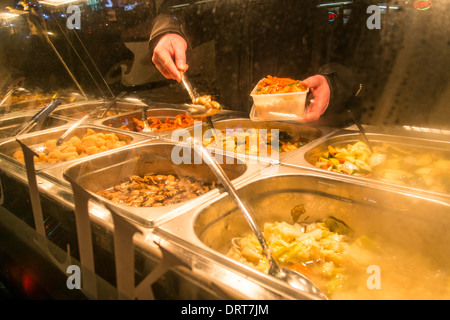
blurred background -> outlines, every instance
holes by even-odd
[[[276,40],[268,30],[284,29],[286,24],[303,26],[307,33],[293,30],[289,37],[293,43],[301,43],[304,51],[298,54],[308,56],[308,64],[301,63],[291,77],[305,77],[313,74],[322,64],[337,61],[352,68],[361,76],[363,87],[357,102],[362,110],[361,119],[364,124],[406,126],[448,129],[450,113],[447,105],[450,97],[449,78],[450,24],[447,14],[450,8],[449,1],[298,1],[297,10],[285,18],[278,11],[267,28],[255,13],[283,5],[284,0],[212,0],[208,1],[174,1],[173,12],[197,11],[199,19],[218,21],[229,12],[241,12],[244,4],[246,14],[235,15],[226,22],[231,33],[238,24],[249,41],[239,44],[243,54],[237,53],[250,66],[252,55],[245,55],[256,33],[259,41],[272,42]],[[90,97],[108,97],[126,91],[161,102],[186,102],[187,96],[180,83],[163,78],[153,65],[148,53],[148,43],[153,21],[163,0],[87,0],[8,1],[2,0],[0,10],[0,88],[4,94],[19,76],[25,78],[24,88],[33,92],[53,93],[57,90],[75,91]],[[211,94],[217,93],[217,79],[221,76],[215,57],[218,51],[215,47],[217,38],[204,36],[214,32],[214,28],[201,23],[193,48],[189,72],[196,87]],[[71,14],[66,11],[71,4],[80,7],[80,27],[72,30],[65,25]],[[368,29],[367,22],[371,15],[366,9],[375,4],[380,11],[380,28]],[[244,67],[236,77],[247,77],[250,69]],[[282,52],[274,43],[274,55]],[[259,66],[261,73],[265,72],[264,66]]]

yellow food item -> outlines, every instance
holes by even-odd
[[[440,259],[432,258],[427,249],[411,251],[410,247],[400,245],[373,235],[369,237],[365,235],[360,235],[356,237],[354,232],[349,229],[334,226],[334,222],[339,220],[327,218],[315,223],[290,224],[285,222],[265,223],[263,233],[275,259],[282,267],[286,267],[301,273],[315,283],[328,298],[337,300],[344,299],[443,299],[448,300],[450,296],[450,270]],[[263,272],[268,272],[268,262],[256,237],[253,234],[239,238],[233,238],[228,253],[229,257]],[[375,288],[376,283],[381,286]]]
[[[117,137],[115,133],[97,133],[88,127],[86,134],[80,138],[75,136],[64,142],[59,146],[57,146],[57,140],[53,139],[47,140],[43,145],[45,149],[44,152],[39,152],[37,157],[35,157],[35,163],[40,164],[51,163],[55,163],[69,161],[84,157],[90,155],[124,146],[127,144],[126,141],[122,141]],[[14,159],[24,163],[24,156],[22,150],[17,150],[13,155]]]
[[[343,277],[343,261],[342,257],[344,253],[350,246],[347,236],[330,231],[324,222],[320,222],[308,224],[305,230],[299,223],[291,224],[284,222],[277,222],[273,223],[265,223],[263,230],[264,236],[271,248],[273,256],[281,266],[299,270],[300,265],[303,274],[307,273],[312,280],[328,294],[336,288],[342,285]],[[263,254],[262,249],[255,235],[252,234],[248,236],[240,238],[234,238],[228,256],[263,272],[268,272],[269,265],[267,259]]]
[[[209,146],[229,151],[251,155],[272,155],[272,147],[277,147],[277,152],[287,152],[295,150],[301,147],[310,141],[308,138],[293,138],[283,131],[273,135],[273,131],[267,132],[264,130],[260,132],[258,129],[248,129],[244,131],[243,129],[236,129],[232,130],[215,131],[216,135],[211,135],[211,137],[204,137],[203,142],[204,146]],[[215,140],[217,136],[218,141]]]

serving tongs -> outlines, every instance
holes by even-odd
[[[33,129],[36,125],[42,123],[48,116],[53,110],[61,104],[61,99],[57,98],[58,94],[54,94],[52,101],[40,110],[26,122],[24,126],[21,127],[18,131],[15,136],[18,136],[27,133]]]
[[[0,100],[0,105],[1,107],[15,91],[19,89],[21,85],[25,78],[23,77],[21,77],[17,79],[9,89],[2,100],[1,102]]]
[[[191,117],[210,117],[221,110],[218,108],[209,108],[199,103],[200,96],[192,86],[190,82],[184,73],[182,77],[182,82],[187,91],[192,102],[192,104],[184,104],[188,107],[188,112]]]
[[[271,249],[265,239],[262,232],[256,223],[251,212],[238,195],[236,190],[222,168],[208,150],[204,146],[201,142],[189,136],[187,142],[194,145],[194,151],[201,154],[210,168],[241,211],[258,240],[269,263],[269,275],[276,277],[276,278],[289,284],[289,285],[306,293],[313,299],[327,300],[328,299],[314,283],[303,275],[291,269],[280,267],[273,257]]]
[[[367,137],[366,132],[361,123],[357,120],[349,109],[347,109],[347,111],[350,117],[359,130],[364,141],[367,145],[372,153],[373,153],[373,148],[370,142]]]
[[[149,133],[153,132],[153,131],[148,122],[147,111],[149,107],[148,105],[142,105],[141,110],[142,117],[142,121],[144,126],[141,132],[145,133]]]
[[[185,74],[183,74],[181,80],[187,91],[193,104],[195,104],[199,96],[199,95],[193,88],[190,82]]]
[[[100,119],[103,118],[112,107],[115,106],[117,107],[117,100],[122,98],[127,92],[125,91],[123,92],[122,92],[112,99],[111,101],[107,102],[105,110],[96,117]],[[104,105],[103,107],[105,107]]]
[[[105,107],[105,111],[103,112],[102,113],[100,118],[104,116],[106,112],[110,110],[112,106],[114,106],[118,97],[123,95],[124,93],[123,91],[121,94],[109,101],[105,104],[101,104],[92,110],[76,122],[59,137],[57,141],[57,146],[60,146],[67,136],[71,133],[77,128],[84,122],[88,119],[92,117]]]
[[[372,153],[373,153],[373,147],[368,138],[367,137],[366,132],[362,125],[360,121],[356,119],[350,109],[347,109],[346,111],[353,122],[357,127],[360,132],[362,137],[364,141],[367,145]],[[354,96],[354,98],[358,96],[362,89],[362,83],[361,85],[360,83],[359,88]]]
[[[198,118],[205,117],[208,124],[211,129],[216,142],[220,142],[218,140],[212,120],[212,115],[216,114],[220,110],[217,108],[208,108],[198,103],[198,99],[200,95],[194,90],[190,82],[187,78],[183,72],[182,78],[182,82],[188,92],[192,102],[192,105],[187,105],[189,106],[188,111],[190,116],[194,118]]]
[[[59,137],[56,143],[57,146],[60,146],[67,136],[71,133],[81,124],[89,118],[90,118],[95,114],[101,110],[103,106],[101,105],[95,108],[76,122]]]

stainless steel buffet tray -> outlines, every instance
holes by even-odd
[[[1,107],[3,108],[2,109],[0,113],[1,115],[3,112],[10,113],[20,112],[38,109],[43,107],[47,104],[53,100],[49,97],[43,97],[37,99],[35,98],[25,99],[21,101],[12,102],[12,103],[5,102],[5,105]]]
[[[69,202],[73,200],[67,178],[75,181],[91,194],[97,204],[108,204],[130,220],[152,231],[170,251],[191,268],[198,281],[204,281],[212,288],[229,292],[231,298],[270,299],[310,299],[307,294],[292,288],[280,281],[226,256],[232,238],[250,233],[250,229],[230,197],[220,189],[215,189],[195,199],[180,204],[157,208],[134,208],[117,205],[96,195],[95,191],[111,186],[130,175],[144,173],[166,173],[176,172],[205,179],[213,179],[212,174],[204,163],[174,165],[171,155],[175,142],[164,138],[156,140],[136,134],[103,126],[83,125],[95,130],[113,132],[132,140],[130,145],[73,161],[39,167],[39,178],[50,179],[51,194],[63,194]],[[368,179],[361,179],[341,174],[334,174],[315,168],[304,159],[305,154],[332,139],[345,135],[353,139],[359,135],[353,130],[321,131],[322,135],[304,147],[288,153],[289,157],[283,158],[281,165],[237,163],[226,166],[228,174],[244,199],[249,202],[261,227],[265,222],[284,221],[292,223],[291,209],[302,203],[307,211],[307,222],[312,222],[332,215],[350,226],[356,235],[383,239],[386,243],[401,247],[413,255],[422,254],[444,273],[449,273],[450,256],[448,252],[450,218],[450,200],[446,197],[436,197],[431,193],[422,194],[394,185],[378,184]],[[17,142],[11,139],[0,144],[1,162],[7,164],[2,169],[15,171],[21,164],[10,157],[18,146]],[[22,141],[31,146],[59,137],[64,130],[60,127],[25,135]],[[434,140],[428,137],[401,137],[393,134],[392,141],[405,141],[439,148],[447,143],[444,139]],[[418,282],[429,284],[440,290],[447,282],[439,282],[443,275],[438,272],[417,277]],[[389,136],[386,132],[382,134],[370,131],[369,138]],[[300,164],[291,162],[300,158],[304,161]],[[364,270],[364,283],[370,275]],[[382,291],[387,282],[382,282]],[[385,270],[381,269],[383,280]]]
[[[353,237],[381,238],[388,246],[382,249],[389,250],[390,245],[402,248],[412,255],[423,254],[426,259],[432,260],[437,275],[441,271],[450,277],[449,268],[450,256],[448,251],[450,220],[450,202],[437,201],[405,193],[399,190],[386,191],[359,181],[340,176],[332,176],[299,168],[280,165],[278,168],[270,168],[268,174],[255,177],[238,187],[238,193],[249,204],[261,229],[266,222],[282,221],[293,224],[291,210],[298,205],[303,205],[306,210],[300,221],[313,222],[332,216],[346,223],[353,231]],[[251,234],[250,228],[231,198],[225,193],[208,201],[198,208],[194,208],[189,212],[157,227],[155,233],[165,239],[184,248],[184,258],[191,261],[209,260],[218,267],[234,272],[268,287],[281,289],[287,296],[294,297],[291,290],[277,280],[242,263],[236,261],[226,256],[233,238]],[[234,282],[233,286],[236,290],[257,299],[251,289]],[[435,277],[436,289],[444,287],[446,297],[449,298],[448,286]],[[360,285],[364,289],[368,275],[364,270]],[[361,299],[356,288],[349,299]],[[218,283],[228,281],[219,274],[215,278]],[[421,284],[434,275],[423,275],[423,279],[418,279]],[[365,268],[372,263],[366,259]],[[382,282],[382,286],[388,287],[388,282]],[[308,298],[307,294],[303,293],[303,298]]]
[[[140,111],[131,112],[121,115],[108,118],[109,119],[97,120],[95,123],[102,125],[119,129],[126,130],[133,132],[138,132],[135,128],[133,119],[142,120],[142,111],[138,110]],[[178,115],[183,114],[187,114],[187,110],[172,108],[156,108],[152,109],[147,109],[147,118],[155,118],[163,121],[167,118],[174,118]],[[163,132],[156,132],[147,133],[145,134],[154,137],[159,138],[170,135],[172,131],[167,131]],[[143,134],[142,131],[138,133]],[[121,128],[126,127],[126,129]]]
[[[0,119],[0,140],[7,138],[13,137],[24,124],[29,120],[30,120],[33,114],[14,113],[8,116],[2,117]],[[64,125],[68,123],[68,120],[53,116],[49,116],[42,122],[44,123],[39,124],[29,132],[34,132]]]
[[[67,181],[74,181],[100,202],[106,203],[112,206],[129,219],[145,227],[152,227],[159,223],[200,205],[209,199],[216,197],[222,192],[220,188],[212,189],[204,194],[190,200],[186,200],[180,203],[158,207],[133,207],[122,204],[117,204],[100,196],[96,192],[107,189],[124,182],[134,175],[142,176],[147,175],[170,175],[193,178],[197,181],[210,182],[217,181],[215,176],[204,161],[200,163],[194,163],[194,150],[187,150],[188,155],[192,161],[187,161],[178,164],[174,163],[172,152],[178,152],[177,144],[172,141],[161,139],[155,141],[129,146],[106,154],[83,160],[69,166],[62,167],[58,170]],[[257,174],[265,167],[260,164],[250,165],[233,160],[234,164],[223,163],[222,167],[233,182],[237,185]]]
[[[59,138],[71,125],[66,125],[59,127],[26,134],[19,137],[19,140],[24,144],[35,151],[39,151],[43,150],[45,141]],[[126,141],[127,145],[138,143],[147,140],[141,135],[136,135],[131,133],[127,133],[121,130],[117,130],[100,126],[90,125],[81,125],[77,128],[66,137],[66,141],[70,140],[70,138],[76,136],[81,138],[86,133],[88,129],[92,129],[97,133],[113,133],[120,139],[118,140]],[[14,154],[17,150],[21,150],[19,143],[14,139],[5,139],[0,145],[0,156],[20,167],[25,168],[24,164],[14,158]],[[41,164],[35,164],[36,171],[40,171],[46,169],[51,171],[60,166],[64,166],[81,160],[79,159],[62,162]],[[85,157],[87,158],[92,157],[92,155]],[[104,153],[111,152],[106,150]]]
[[[345,147],[348,144],[352,144],[358,141],[363,141],[359,132],[348,128],[346,129],[338,130],[325,137],[318,139],[300,150],[291,151],[289,156],[283,159],[284,164],[303,168],[328,174],[332,178],[338,179],[344,175],[355,181],[362,183],[372,183],[378,185],[379,188],[401,188],[409,192],[414,192],[428,196],[445,197],[450,197],[450,182],[446,188],[449,192],[438,191],[434,190],[434,186],[430,184],[426,187],[420,187],[408,185],[399,181],[388,180],[382,180],[375,177],[363,177],[330,171],[314,166],[317,160],[319,155],[326,151],[329,145]],[[410,150],[416,150],[418,154],[422,152],[439,155],[445,157],[445,161],[450,160],[450,135],[423,130],[421,131],[404,130],[397,128],[390,129],[386,128],[378,128],[368,127],[367,132],[367,136],[371,144],[375,146],[386,144]],[[448,164],[445,172],[450,173],[450,168]]]
[[[126,127],[124,130],[129,130],[133,132],[137,132],[135,128],[133,119],[142,120],[142,110],[135,110],[137,111],[125,113],[121,115],[109,117],[108,119],[102,119],[94,120],[93,123],[106,126],[120,129]],[[188,115],[187,106],[179,105],[164,104],[158,103],[160,104],[151,104],[147,111],[147,117],[157,119],[163,122],[167,118],[172,119],[181,114]],[[230,111],[220,111],[220,112],[212,116],[212,121],[216,122],[217,121],[228,117],[232,117],[234,113]],[[146,133],[146,135],[153,136],[159,138],[164,137],[168,137],[172,134],[173,130],[171,131],[167,131]],[[193,127],[188,125],[187,130]],[[196,121],[202,121],[199,119],[193,119]]]
[[[73,119],[80,119],[94,109],[102,105],[105,105],[105,108],[100,109],[97,113],[93,115],[91,119],[87,119],[87,121],[92,122],[105,111],[107,101],[103,100],[88,100],[90,101],[78,102],[69,104],[58,107],[52,114]],[[129,112],[133,111],[141,107],[137,103],[124,102],[119,100],[115,104],[104,117],[105,118]]]
[[[11,102],[6,101],[0,110],[0,115],[5,114],[9,114],[19,112],[23,112],[34,111],[38,109],[43,107],[52,101],[52,97],[44,95],[40,96],[39,94],[35,95],[32,94],[30,95],[25,94],[23,99],[17,101]],[[62,104],[70,104],[77,100],[81,100],[81,97],[74,93],[67,95],[59,95],[59,99],[61,100]]]
[[[141,111],[142,106],[146,106],[148,109],[148,117],[156,117],[161,118],[170,117],[174,117],[179,114],[186,114],[189,106],[181,104],[173,104],[154,102],[148,104],[136,99],[119,99],[110,109],[105,115],[102,114],[105,110],[105,108],[100,109],[98,113],[92,116],[92,118],[87,121],[98,125],[100,124],[117,128],[119,128],[123,125],[128,125],[133,123],[133,117],[140,119],[142,118]],[[59,107],[52,114],[73,119],[79,119],[95,108],[103,105],[107,106],[108,100],[98,100],[100,99],[67,104]],[[213,117],[221,118],[229,116],[233,116],[235,112],[223,110]],[[102,115],[103,117],[99,118]]]
[[[222,132],[226,132],[229,130],[237,132],[249,132],[253,129],[258,130],[267,130],[267,134],[271,134],[271,130],[278,130],[279,133],[285,133],[289,135],[291,141],[306,140],[314,141],[319,138],[327,135],[335,129],[324,127],[317,128],[306,125],[286,122],[266,121],[268,122],[254,121],[244,118],[238,118],[236,119],[225,119],[214,122],[214,128]],[[266,159],[271,160],[276,159],[282,162],[285,157],[293,151],[277,153],[279,152],[272,150],[272,154],[256,157],[260,159],[268,158]],[[209,126],[205,125],[201,133],[203,138],[211,138],[211,131],[208,135],[206,131],[210,129]],[[198,134],[193,127],[190,130],[191,135],[197,136]],[[246,155],[242,153],[241,156],[246,157],[255,157],[254,155]],[[298,149],[304,149],[310,142]],[[241,153],[236,151],[237,155]],[[216,150],[219,152],[220,148]]]

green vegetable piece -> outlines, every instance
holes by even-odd
[[[349,226],[342,221],[331,216],[324,220],[325,225],[331,232],[335,232],[342,235],[350,235],[354,232],[353,231]]]
[[[300,217],[302,215],[306,213],[306,209],[304,208],[303,204],[301,204],[296,206],[292,209],[291,210],[291,215],[293,219],[293,223],[296,223]]]

